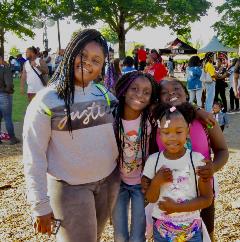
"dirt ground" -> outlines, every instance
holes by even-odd
[[[35,235],[31,225],[31,220],[29,207],[26,203],[24,178],[23,173],[23,165],[21,160],[22,156],[22,149],[21,144],[16,146],[0,145],[0,242],[9,242],[36,241],[40,242],[47,241],[55,241],[54,237],[49,239],[44,236]],[[224,132],[228,144],[230,155],[227,165],[217,175],[221,192],[216,200],[216,211],[215,222],[216,226],[215,233],[216,242],[237,242],[240,238],[240,155],[240,113],[229,115],[230,121],[230,126]],[[111,226],[107,225],[101,241],[108,242],[113,242],[113,231]],[[21,137],[22,124],[18,122],[15,126],[18,137]]]

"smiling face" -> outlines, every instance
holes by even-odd
[[[166,103],[171,105],[174,106],[180,105],[188,100],[184,89],[181,84],[176,81],[173,80],[169,81],[170,80],[165,80],[160,83],[160,100],[162,103]]]
[[[186,142],[189,131],[188,125],[183,116],[179,114],[180,115],[172,115],[169,120],[166,120],[166,117],[163,117],[160,123],[161,127],[160,132],[161,141],[162,141],[164,146],[167,153],[170,154],[176,155],[176,158],[181,155],[184,150],[185,150],[184,145]]]
[[[102,47],[97,43],[93,41],[92,41],[85,46],[80,55],[77,56],[74,62],[74,79],[75,85],[79,86],[84,87],[88,86],[89,83],[94,80],[101,74],[103,65],[104,63],[104,55]],[[81,54],[82,56],[82,64],[81,61]]]
[[[147,106],[150,102],[152,93],[152,86],[150,81],[145,77],[138,77],[131,83],[127,90],[125,94],[125,101],[124,110],[129,110],[137,112],[142,112]]]

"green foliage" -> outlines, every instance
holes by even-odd
[[[220,6],[216,7],[219,14],[221,14],[221,19],[213,25],[214,29],[217,33],[223,43],[232,47],[238,47],[240,44],[240,1],[238,0],[227,0],[229,1],[225,1],[225,3]]]
[[[15,57],[19,54],[21,53],[19,49],[15,46],[13,46],[10,50],[9,54],[14,57]]]
[[[118,38],[117,33],[112,30],[109,26],[105,26],[101,28],[100,31],[102,34],[107,40],[109,42],[113,44],[114,44],[118,43]]]
[[[116,1],[108,0],[71,0],[69,5],[69,0],[61,0],[61,4],[66,6],[66,8],[71,8],[71,14],[74,20],[81,22],[83,26],[87,26],[95,24],[100,20],[109,25],[110,28],[116,33],[118,37],[120,57],[124,57],[125,53],[125,34],[131,29],[139,30],[146,26],[155,27],[160,26],[169,26],[174,31],[181,35],[188,31],[189,31],[189,23],[200,19],[201,16],[205,15],[206,11],[210,6],[210,2],[206,0],[163,0],[159,1],[155,0],[131,0],[127,1],[123,0],[114,0]]]
[[[193,45],[190,40],[191,38],[191,31],[187,32],[186,32],[180,35],[180,34],[177,36],[180,40],[187,44],[191,46],[193,46]]]

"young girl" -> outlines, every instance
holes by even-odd
[[[196,111],[197,118],[199,119],[195,118],[190,127],[190,135],[191,147],[193,151],[201,153],[205,157],[206,161],[205,165],[200,167],[197,172],[199,176],[205,179],[212,178],[214,174],[220,170],[226,163],[228,159],[228,148],[225,139],[221,130],[219,126],[209,114],[206,115],[206,112],[200,109]],[[172,106],[181,105],[187,102],[187,98],[188,94],[186,89],[181,82],[176,79],[170,80],[165,80],[160,83],[159,88],[159,100],[162,104],[166,103],[172,105]],[[201,216],[204,222],[211,237],[212,241],[214,241],[214,215],[215,211],[214,200],[210,207],[206,208],[201,211]],[[158,135],[157,140],[160,152],[164,149],[164,147]],[[211,160],[211,149],[213,154],[213,158]],[[214,185],[218,184],[214,178]],[[205,124],[207,123],[212,125],[210,126]],[[204,120],[204,124],[200,123]],[[206,128],[211,126],[213,128]],[[217,191],[215,190],[215,196]]]
[[[56,218],[60,224],[60,229],[57,235],[57,241],[72,242],[84,241],[91,242],[99,241],[103,230],[117,196],[120,182],[118,170],[116,169],[116,159],[118,155],[118,151],[114,133],[112,112],[101,90],[92,82],[102,73],[104,61],[108,54],[107,42],[98,31],[90,29],[81,32],[74,37],[66,48],[63,59],[51,80],[52,85],[38,93],[28,108],[24,122],[23,141],[23,158],[28,196],[28,200],[32,206],[32,211],[35,218],[34,226],[37,232],[51,234],[53,230],[52,223]],[[109,93],[108,98],[112,100],[111,104],[114,104],[114,99]]]
[[[173,241],[203,241],[202,237],[204,225],[200,216],[199,210],[209,206],[212,202],[213,196],[211,184],[211,179],[204,180],[197,176],[196,171],[197,167],[203,165],[204,156],[199,153],[191,151],[185,147],[189,133],[189,124],[194,118],[195,112],[191,105],[187,103],[181,106],[161,105],[155,109],[155,114],[160,132],[161,139],[164,146],[164,151],[156,153],[150,156],[146,163],[143,173],[144,178],[150,180],[150,185],[146,192],[146,197],[149,202],[155,203],[152,215],[154,223],[154,242]]]
[[[145,241],[145,231],[146,225],[144,207],[144,196],[141,190],[141,176],[145,161],[149,153],[149,147],[153,147],[153,145],[149,143],[151,131],[151,127],[149,113],[149,105],[155,101],[156,93],[155,82],[151,75],[136,71],[123,75],[116,84],[116,95],[119,100],[119,104],[116,113],[116,134],[119,151],[118,165],[119,167],[122,181],[120,186],[120,190],[115,208],[113,212],[114,238],[114,242],[125,242],[129,241],[134,242],[141,242]],[[129,232],[128,228],[128,213],[130,201],[131,203],[131,227]]]

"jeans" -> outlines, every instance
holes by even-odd
[[[119,170],[115,169],[109,176],[99,181],[80,185],[70,185],[63,181],[58,181],[51,178],[48,179],[48,190],[50,198],[50,202],[55,218],[61,220],[61,225],[56,237],[58,242],[99,242],[106,223],[111,214],[111,213],[116,201],[119,189],[120,179]]]
[[[224,108],[224,112],[227,112],[227,103],[225,91],[226,88],[225,83],[224,81],[218,81],[216,82],[215,91],[215,97],[214,101],[217,101],[218,103],[219,99],[219,94]]]
[[[145,242],[145,238],[146,222],[144,206],[144,196],[141,190],[141,184],[135,185],[128,185],[122,182],[120,186],[120,189],[118,197],[117,202],[113,211],[114,240],[116,242]],[[130,233],[128,227],[128,218],[129,204],[131,200],[131,220]]]
[[[215,82],[210,82],[212,83],[205,83],[206,93],[206,98],[205,109],[207,112],[211,112],[212,111],[213,101],[214,103],[215,91]]]
[[[201,101],[202,97],[202,89],[197,89],[199,90],[187,90],[189,91],[189,95],[190,97],[189,102],[193,104],[193,103],[196,97],[197,102],[197,106],[200,107],[202,107],[202,99]]]
[[[171,240],[162,237],[159,232],[155,225],[154,224],[153,232],[154,242],[168,242]],[[192,242],[201,242],[203,241],[202,236],[202,231],[200,230],[196,232],[193,237],[189,240],[187,241]]]
[[[234,109],[234,102],[235,104],[235,108],[238,109],[239,109],[239,99],[235,97],[234,92],[232,86],[230,89],[230,107],[233,111]]]
[[[4,119],[6,127],[6,129],[10,137],[11,138],[15,137],[14,130],[14,128],[12,120],[12,96],[11,94],[3,93],[0,92],[0,122],[2,118]]]

